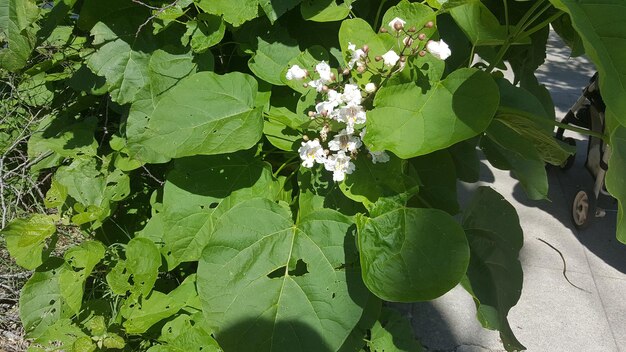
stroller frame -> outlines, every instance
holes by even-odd
[[[610,147],[604,140],[593,135],[589,136],[585,166],[593,179],[593,185],[583,186],[576,194],[572,203],[572,219],[576,228],[586,228],[594,217],[603,217],[607,214],[605,210],[597,207],[597,202],[600,194],[609,195],[604,186],[605,176],[608,169],[608,162],[611,152]],[[598,81],[598,72],[590,80],[588,85],[584,88],[581,95],[560,122],[566,125],[574,125],[603,135],[605,127],[605,112],[606,108],[600,93]],[[565,128],[559,126],[554,137],[571,145],[575,145],[575,139],[563,137]],[[574,153],[561,168],[567,171],[574,163],[575,155]]]

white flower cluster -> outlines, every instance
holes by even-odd
[[[316,164],[320,164],[333,173],[333,180],[339,182],[344,180],[347,174],[351,174],[355,169],[354,159],[358,158],[362,149],[367,150],[362,141],[365,135],[366,111],[362,104],[368,98],[377,91],[377,86],[372,82],[368,82],[361,89],[349,76],[354,68],[360,75],[369,70],[374,74],[384,72],[389,76],[403,69],[406,62],[406,55],[425,55],[427,51],[437,58],[444,60],[452,54],[448,46],[443,40],[425,42],[426,38],[425,33],[420,33],[413,27],[408,30],[403,29],[406,23],[403,19],[395,17],[388,25],[398,39],[402,34],[407,36],[401,41],[404,46],[397,51],[392,49],[381,55],[374,58],[376,62],[382,61],[382,66],[375,71],[371,69],[374,63],[370,60],[368,45],[358,48],[354,43],[348,43],[347,68],[341,72],[342,79],[338,80],[328,63],[323,61],[316,64],[314,69],[317,79],[312,78],[306,69],[296,65],[291,66],[286,73],[286,80],[303,80],[308,77],[311,79],[303,86],[314,88],[323,98],[315,106],[315,110],[308,113],[312,120],[321,121],[321,128],[318,138],[310,139],[305,135],[298,151],[303,167],[312,168]],[[368,151],[372,163],[385,163],[391,159],[385,151]],[[433,23],[429,21],[423,28],[433,28]],[[423,43],[413,47],[415,39]],[[385,28],[380,32],[388,32]],[[408,49],[411,54],[405,54]]]
[[[344,180],[346,174],[351,174],[355,169],[354,159],[364,147],[362,140],[365,133],[366,112],[362,104],[365,94],[371,94],[377,90],[375,84],[370,82],[361,90],[358,85],[350,81],[338,83],[330,67],[326,62],[322,61],[315,66],[315,71],[319,78],[308,81],[305,86],[314,88],[321,93],[323,100],[315,104],[315,110],[308,113],[312,120],[319,119],[324,122],[318,138],[303,141],[298,151],[304,167],[310,168],[316,164],[322,164],[325,169],[333,173],[333,180],[339,182]],[[366,52],[350,44],[352,58],[349,63],[348,67],[365,67]],[[289,81],[294,79],[301,80],[308,76],[308,71],[294,64],[287,72],[286,77]],[[383,151],[370,153],[372,162],[388,162],[389,156]],[[334,82],[335,89],[327,87]],[[331,125],[335,127],[338,131],[332,131]],[[329,133],[333,133],[333,136],[329,138]]]

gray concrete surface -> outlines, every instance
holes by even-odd
[[[616,204],[611,198],[603,197],[600,204],[608,210],[605,218],[595,219],[588,229],[579,231],[572,226],[570,211],[571,202],[577,190],[592,180],[583,166],[586,152],[586,138],[568,131],[567,135],[577,139],[578,154],[574,167],[566,172],[553,168],[549,169],[550,201],[529,201],[518,183],[508,172],[495,169],[484,163],[480,185],[488,185],[500,192],[517,209],[526,238],[520,256],[524,271],[524,283],[520,302],[509,312],[509,322],[518,339],[532,352],[569,352],[573,351],[600,352],[626,351],[626,246],[615,240]],[[416,335],[428,351],[462,351],[469,352],[504,351],[497,332],[483,329],[475,318],[475,307],[471,298],[460,286],[432,302],[393,306],[410,317]],[[557,118],[561,118],[578,97],[594,71],[593,65],[583,58],[569,59],[569,49],[553,34],[550,39],[547,61],[538,73],[539,80],[547,86],[555,102]],[[559,249],[567,261],[568,278],[585,292],[571,286],[562,275],[563,265],[559,254],[538,240],[539,236]],[[461,184],[458,188],[462,203],[477,185]]]

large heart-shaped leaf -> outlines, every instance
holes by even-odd
[[[399,207],[374,218],[359,217],[357,222],[358,230],[358,239],[363,280],[369,289],[380,298],[390,301],[407,302],[431,300],[445,293],[454,287],[464,275],[469,261],[469,248],[462,228],[449,214],[437,209]]]
[[[518,256],[523,243],[523,235],[515,208],[493,189],[486,187],[481,187],[476,191],[472,200],[464,212],[463,225],[467,234],[471,252],[471,258],[466,277],[462,282],[464,288],[473,296],[477,309],[477,317],[480,323],[486,328],[499,330],[501,338],[507,351],[517,351],[525,349],[513,334],[507,319],[508,312],[519,300],[522,287],[522,268]]]
[[[335,351],[341,346],[360,319],[368,294],[354,267],[357,257],[350,229],[351,222],[346,216],[331,210],[321,210],[301,218],[294,224],[291,213],[286,207],[264,199],[254,199],[237,204],[220,218],[209,243],[204,250],[198,266],[198,291],[203,303],[203,311],[210,326],[218,330],[215,336],[224,350],[243,351]]]
[[[161,95],[153,109],[151,116],[143,126],[142,132],[138,135],[129,135],[129,149],[138,159],[148,162],[163,162],[173,158],[202,154],[206,155],[226,153],[249,148],[260,139],[263,128],[263,121],[260,107],[256,107],[257,83],[251,76],[236,72],[223,75],[218,75],[212,72],[202,72],[189,76]]]
[[[435,83],[424,93],[423,88],[413,83],[400,84],[381,88],[374,101],[375,108],[367,114],[367,133],[363,141],[373,150],[389,150],[403,158],[407,158],[427,154],[472,137],[484,131],[493,117],[498,105],[499,99],[498,87],[490,76],[484,72],[474,69],[459,69],[448,76],[445,80]]]

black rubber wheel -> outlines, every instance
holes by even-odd
[[[576,157],[576,152],[568,157],[564,164],[560,166],[561,170],[565,171],[569,169],[574,165]],[[575,147],[576,145],[576,140],[570,137],[563,138],[563,142]]]
[[[579,190],[575,196],[572,205],[572,218],[574,225],[577,229],[583,229],[587,227],[595,216],[596,210],[596,203],[597,201],[594,193],[590,190]]]

